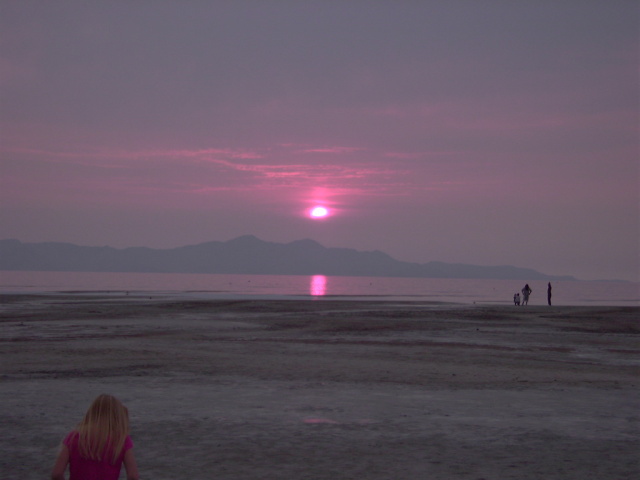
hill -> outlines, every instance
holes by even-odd
[[[379,276],[392,277],[459,278],[476,278],[534,280],[576,280],[570,276],[550,276],[531,269],[509,266],[483,266],[446,263],[434,261],[423,264],[399,261],[380,251],[359,251],[347,248],[327,248],[312,240],[306,239],[284,244],[264,241],[248,234],[226,242],[215,241],[169,249],[155,249],[143,247],[123,248],[78,246],[73,244],[52,242],[40,243],[24,243],[17,240],[0,240],[0,270],[45,271],[138,272],[173,273],[254,274],[285,275]]]

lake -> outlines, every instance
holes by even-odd
[[[125,293],[150,293],[166,295],[186,295],[193,297],[229,299],[234,298],[295,298],[306,297],[319,300],[341,298],[349,299],[404,300],[450,302],[468,304],[512,304],[513,295],[523,287],[525,282],[517,280],[365,277],[259,275],[130,273],[96,272],[42,272],[0,271],[0,293]],[[553,305],[583,305],[640,306],[640,290],[638,282],[606,282],[558,281],[553,283]],[[533,291],[529,305],[546,305],[547,281],[528,282]]]

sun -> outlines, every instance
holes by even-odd
[[[313,218],[322,218],[327,217],[329,213],[328,209],[322,206],[315,206],[317,207],[313,207],[310,211],[310,216]]]

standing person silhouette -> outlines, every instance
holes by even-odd
[[[547,295],[548,305],[551,306],[552,288],[551,284],[549,281],[547,291]]]
[[[70,473],[69,480],[97,479],[102,480],[118,480],[120,475],[121,467],[124,462],[128,480],[139,480],[139,475],[133,451],[133,443],[129,435],[129,420],[127,408],[117,399],[110,395],[102,394],[97,397],[90,406],[83,419],[64,439],[51,474],[51,480],[65,480],[65,471],[68,464]]]
[[[530,294],[532,293],[532,289],[530,288],[528,284],[526,284],[521,291],[523,295],[522,301],[522,305],[528,305],[528,302]]]

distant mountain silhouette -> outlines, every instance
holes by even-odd
[[[570,276],[551,276],[529,269],[510,266],[481,266],[435,262],[422,264],[399,261],[380,251],[361,251],[345,248],[327,248],[312,240],[306,239],[285,244],[263,241],[248,234],[226,242],[215,241],[170,249],[156,249],[141,247],[118,249],[107,247],[95,247],[79,246],[67,243],[24,243],[17,240],[0,240],[0,270],[46,271],[138,272],[297,275],[370,276],[444,278],[475,278],[537,280],[575,280]]]

